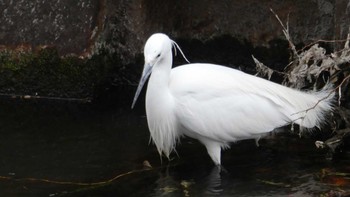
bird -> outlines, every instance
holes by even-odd
[[[146,94],[145,103],[147,122],[151,138],[161,158],[164,154],[169,160],[169,155],[174,151],[181,138],[186,136],[197,140],[205,146],[208,154],[216,166],[221,166],[221,151],[229,148],[231,143],[247,139],[259,139],[275,129],[290,124],[297,124],[304,128],[320,127],[326,120],[326,116],[333,108],[334,93],[329,86],[318,91],[302,91],[284,86],[259,77],[248,74],[236,69],[225,66],[208,63],[189,63],[172,68],[173,60],[173,54],[172,50],[177,48],[186,59],[178,44],[163,33],[155,33],[150,36],[144,45],[144,68],[131,107],[133,109],[144,85],[149,77]]]

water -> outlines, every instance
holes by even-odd
[[[145,117],[142,110],[131,110],[127,107],[123,108],[116,107],[100,108],[88,103],[83,103],[28,100],[0,100],[0,129],[1,134],[0,153],[0,196],[190,196],[335,196],[339,194],[347,195],[350,190],[350,152],[345,149],[332,160],[328,160],[326,152],[316,149],[312,139],[300,139],[295,135],[285,134],[276,136],[272,139],[261,140],[260,147],[256,147],[254,141],[244,141],[233,144],[231,149],[224,151],[222,158],[224,169],[220,170],[213,165],[203,146],[196,141],[186,138],[177,149],[179,157],[174,153],[170,162],[165,159],[161,162],[154,145],[148,145],[149,135]],[[146,167],[144,163],[149,163],[153,168]]]

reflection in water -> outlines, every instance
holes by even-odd
[[[169,175],[169,167],[167,167],[165,171],[166,172],[160,172],[158,180],[156,181],[156,185],[157,185],[154,191],[155,192],[155,196],[174,196],[174,195],[179,193],[179,185],[178,181],[174,180],[174,178],[173,177]]]
[[[252,141],[243,141],[232,145],[231,149],[223,152],[223,161],[226,171],[214,166],[207,155],[204,147],[197,142],[183,140],[178,149],[180,157],[173,160],[167,168],[156,168],[159,161],[158,152],[154,146],[148,144],[149,134],[145,117],[128,109],[120,110],[115,109],[105,110],[97,109],[87,104],[61,103],[44,103],[24,101],[18,102],[9,101],[5,102],[0,100],[0,129],[2,140],[0,144],[0,176],[30,177],[48,180],[90,183],[108,179],[113,175],[143,168],[142,161],[148,161],[155,167],[151,170],[124,176],[110,184],[94,188],[67,185],[49,184],[44,182],[0,180],[0,196],[49,196],[53,194],[68,194],[64,197],[75,196],[186,196],[316,196],[329,196],[330,192],[344,193],[350,190],[350,154],[348,150],[344,150],[339,157],[331,161],[325,159],[325,154],[315,149],[313,140],[291,135],[281,135],[276,139],[262,140],[258,149]]]
[[[193,177],[193,179],[185,179],[177,180],[179,171],[180,170],[173,167],[168,166],[163,172],[159,172],[159,177],[156,182],[156,186],[154,190],[154,196],[192,196],[198,194],[201,196],[220,196],[224,190],[221,184],[222,180],[221,179],[221,173],[227,173],[217,166],[214,166],[208,174],[202,179],[195,181],[197,177]],[[185,171],[180,173],[186,173]],[[200,190],[197,189],[200,188]]]
[[[220,166],[214,166],[209,175],[205,178],[205,182],[206,190],[205,194],[209,196],[218,196],[223,192],[221,176],[221,173],[225,173],[221,168]]]

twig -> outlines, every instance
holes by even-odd
[[[350,128],[345,128],[347,129],[338,130],[336,135],[331,138],[330,138],[325,141],[315,141],[315,144],[317,148],[323,148],[327,147],[334,151],[337,146],[341,143],[343,138],[350,133]]]
[[[306,113],[311,110],[316,108],[317,105],[324,100],[328,98],[338,89],[341,88],[341,87],[345,81],[349,79],[350,77],[350,75],[346,76],[338,86],[328,93],[328,95],[319,100],[318,101],[314,106],[309,108],[305,110],[300,111],[292,114],[290,115],[293,115],[305,112]]]
[[[267,180],[257,179],[257,181],[258,181],[265,184],[275,186],[288,188],[292,186],[289,184],[284,183],[280,182],[276,182]]]
[[[8,94],[4,94],[0,93],[0,97],[3,97],[17,99],[29,99],[27,100],[34,99],[51,100],[56,100],[69,101],[73,101],[87,103],[91,102],[91,98],[70,98],[56,97],[40,96],[30,95],[26,95]]]
[[[22,181],[31,181],[48,183],[52,184],[65,185],[85,186],[96,186],[108,184],[113,182],[118,179],[131,174],[148,171],[156,169],[160,169],[177,166],[177,164],[170,164],[166,166],[164,166],[152,167],[149,162],[146,159],[143,163],[143,167],[142,169],[134,170],[129,171],[121,174],[119,174],[110,179],[102,181],[87,183],[89,182],[81,182],[63,181],[59,181],[47,179],[35,178],[30,177],[28,178],[17,178],[10,176],[0,176],[0,181],[1,179],[5,180]]]
[[[289,15],[288,13],[287,27],[285,27],[283,23],[280,19],[278,15],[274,12],[272,8],[270,8],[270,10],[275,16],[281,25],[283,29],[284,30],[282,30],[285,36],[288,41],[292,51],[294,55],[294,56],[299,58],[299,56],[296,50],[296,48],[291,39],[289,32]]]
[[[135,170],[130,171],[122,174],[120,174],[108,180],[104,181],[88,183],[80,182],[62,181],[51,180],[47,179],[33,178],[17,178],[6,176],[0,176],[0,179],[6,180],[23,181],[28,181],[41,182],[53,184],[64,185],[86,186],[91,186],[104,185],[112,182],[118,179],[127,175],[134,174],[132,173],[142,172],[150,170],[148,167],[147,169]]]
[[[269,80],[270,80],[271,77],[273,73],[277,73],[277,74],[285,76],[286,74],[286,73],[275,70],[268,67],[262,63],[258,60],[252,55],[252,57],[256,65],[257,69],[257,71],[258,71],[256,75],[259,75],[261,73],[262,77],[263,76],[267,75]]]
[[[301,52],[299,51],[304,51],[305,49],[314,45],[321,42],[328,43],[343,42],[345,42],[349,39],[337,40],[325,40],[321,39],[316,41],[315,41],[303,47],[303,48],[297,51]]]

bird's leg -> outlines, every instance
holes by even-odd
[[[255,137],[255,142],[257,147],[261,146],[259,144],[260,137],[256,138]]]
[[[221,144],[215,141],[210,140],[206,139],[201,139],[200,141],[204,144],[206,148],[209,155],[213,161],[217,166],[220,166],[221,164]]]

